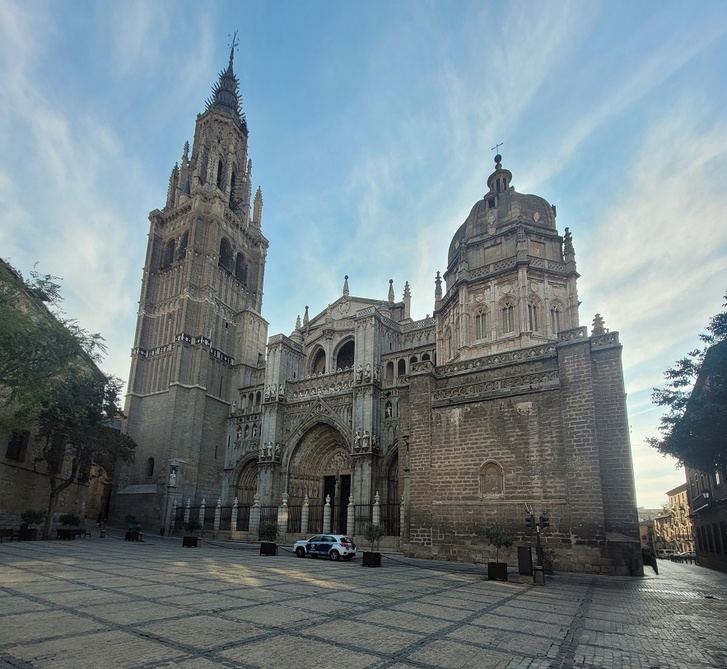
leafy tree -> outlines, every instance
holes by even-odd
[[[86,480],[93,464],[100,465],[110,473],[118,460],[129,461],[133,459],[135,444],[131,438],[111,426],[111,420],[119,415],[118,400],[121,383],[119,379],[104,376],[98,372],[77,366],[68,369],[63,376],[55,380],[41,401],[41,407],[37,421],[39,442],[41,447],[35,462],[44,462],[47,470],[50,491],[43,535],[48,536],[54,509],[60,494],[77,480]]]
[[[708,471],[727,464],[727,375],[727,309],[711,318],[704,334],[699,337],[708,347],[691,351],[663,374],[668,383],[665,387],[653,389],[652,400],[657,405],[668,408],[668,412],[661,418],[659,429],[661,437],[647,439],[650,445],[661,453],[674,457],[681,464]],[[727,308],[727,295],[725,293],[723,306]]]
[[[484,528],[483,533],[489,544],[494,545],[496,549],[496,556],[495,561],[499,563],[499,552],[500,548],[508,548],[512,546],[513,540],[512,538],[505,528],[497,524],[492,524]]]
[[[4,261],[0,260],[0,419],[7,428],[34,425],[40,447],[34,465],[44,464],[48,477],[50,492],[43,533],[48,536],[55,506],[61,493],[75,482],[87,480],[93,464],[100,465],[110,473],[117,460],[131,461],[135,445],[132,439],[110,425],[121,412],[118,405],[122,383],[118,378],[105,376],[96,365],[105,349],[103,338],[80,327],[76,321],[65,318],[60,310],[61,295],[57,277],[32,272],[28,280]]]
[[[0,409],[3,409],[0,419],[9,428],[32,419],[39,409],[39,399],[59,375],[82,356],[87,356],[93,363],[98,362],[105,349],[101,336],[96,333],[89,333],[72,320],[65,318],[60,310],[61,296],[57,277],[39,274],[35,269],[27,280],[14,268],[0,260],[0,329]]]
[[[380,539],[386,536],[386,531],[381,525],[370,523],[365,527],[364,536],[369,542],[371,553],[377,550]]]

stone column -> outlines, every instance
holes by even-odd
[[[187,500],[184,513],[184,524],[186,525],[188,524],[190,520],[191,504],[191,498],[188,497]]]
[[[326,495],[324,508],[323,513],[323,533],[331,533],[331,500],[330,495]]]
[[[176,496],[172,501],[171,510],[171,514],[169,526],[167,529],[167,534],[171,534],[171,533],[175,526],[176,522],[177,505]]]
[[[399,517],[400,525],[400,537],[404,538],[406,535],[405,531],[406,519],[406,512],[405,497],[406,496],[402,495],[400,503],[400,510]]]
[[[288,494],[283,492],[282,499],[282,503],[278,508],[277,521],[279,538],[284,537],[287,533],[288,518],[289,514],[288,505]]]
[[[308,534],[309,516],[309,498],[306,493],[305,497],[301,512],[301,534]]]
[[[221,514],[221,498],[218,497],[218,499],[215,511],[214,520],[214,530],[215,532],[219,531]]]
[[[374,502],[372,510],[372,525],[380,525],[380,496],[377,490],[374,497]]]
[[[233,503],[231,514],[231,521],[230,528],[231,532],[236,532],[238,528],[238,499],[239,498],[235,497]]]
[[[206,506],[206,500],[207,499],[203,498],[200,505],[199,514],[199,520],[200,528],[203,532],[204,526]]]
[[[353,495],[350,495],[349,498],[347,510],[347,530],[348,534],[353,535],[355,534],[355,529],[354,525],[355,521],[355,511],[354,500]]]
[[[257,538],[260,525],[260,497],[256,494],[254,498],[254,502],[250,511],[249,530],[249,536]]]

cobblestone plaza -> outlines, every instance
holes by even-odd
[[[0,667],[304,667],[317,666],[398,668],[409,667],[589,667],[698,668],[727,666],[727,575],[696,566],[660,562],[660,574],[637,578],[557,574],[543,587],[524,582],[497,583],[484,580],[481,567],[404,559],[392,555],[381,569],[362,569],[359,560],[349,563],[297,559],[285,552],[276,557],[259,557],[253,545],[206,543],[198,550],[181,549],[181,540],[152,538],[143,543],[127,543],[113,537],[65,542],[16,542],[0,544]]]

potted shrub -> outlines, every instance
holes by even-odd
[[[76,530],[80,524],[80,517],[73,513],[66,513],[59,516],[59,520],[63,528],[59,528],[57,531],[57,538],[65,540],[74,540],[77,533]]]
[[[512,537],[505,531],[507,530],[496,524],[485,527],[483,534],[491,546],[494,545],[496,550],[495,562],[488,562],[488,580],[492,580],[507,581],[507,563],[499,561],[499,552],[500,548],[509,548],[512,544]]]
[[[274,556],[277,555],[277,543],[276,543],[278,531],[277,523],[273,522],[265,522],[260,524],[259,530],[260,550],[260,555]]]
[[[42,524],[45,517],[45,512],[43,511],[27,510],[21,514],[22,525],[21,524],[18,536],[18,540],[36,540],[38,535],[38,528],[32,526],[37,526]]]
[[[376,550],[380,540],[385,534],[384,528],[376,524],[368,524],[363,535],[370,542],[370,551],[364,551],[362,555],[362,566],[377,567],[381,567],[381,553]]]
[[[185,533],[183,536],[183,540],[182,547],[198,547],[198,532],[201,526],[197,519],[190,519],[184,526]]]

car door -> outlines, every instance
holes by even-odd
[[[333,546],[336,541],[334,537],[329,535],[324,535],[320,544],[319,543],[320,548],[320,552],[319,554],[327,556],[330,550]]]
[[[319,555],[319,547],[322,541],[323,537],[319,535],[317,535],[310,538],[308,542],[307,547],[308,552],[315,555]]]

